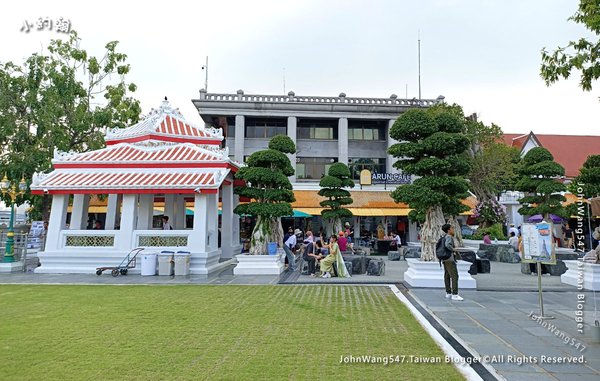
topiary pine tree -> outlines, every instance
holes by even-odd
[[[525,197],[518,200],[522,207],[518,210],[521,215],[528,216],[539,214],[543,216],[546,221],[550,221],[550,214],[554,214],[565,218],[566,213],[562,204],[566,199],[560,192],[566,191],[566,187],[559,179],[564,176],[565,170],[561,165],[555,162],[551,153],[546,149],[542,147],[535,147],[526,153],[518,170],[517,171],[520,176],[516,184],[516,190],[521,191],[525,193]]]
[[[323,210],[321,214],[323,219],[327,221],[326,228],[327,234],[331,235],[342,230],[342,224],[341,219],[350,217],[353,215],[351,211],[342,206],[353,204],[350,192],[342,188],[353,188],[355,184],[350,177],[350,171],[346,164],[340,163],[334,163],[329,169],[327,175],[322,178],[319,184],[321,188],[318,194],[329,199],[320,202],[321,207],[328,208]]]
[[[420,177],[411,184],[401,185],[390,194],[396,202],[403,202],[413,209],[408,216],[413,220],[425,217],[420,234],[422,250],[421,261],[435,261],[435,244],[442,233],[441,227],[445,222],[444,213],[454,216],[469,209],[460,201],[468,196],[468,184],[465,178],[471,168],[465,152],[469,146],[469,140],[465,134],[465,120],[453,112],[444,110],[444,106],[427,110],[413,109],[406,112],[399,117],[390,130],[390,137],[401,142],[391,146],[388,152],[399,160],[393,165],[405,173]]]
[[[584,163],[579,171],[579,175],[575,177],[572,183],[573,187],[571,193],[578,194],[582,193],[587,198],[591,198],[600,196],[600,155],[590,155]]]
[[[254,255],[261,254],[267,254],[267,242],[277,242],[279,247],[283,247],[283,231],[280,217],[292,215],[293,210],[290,203],[295,200],[291,184],[288,177],[294,175],[294,169],[285,153],[295,153],[296,149],[292,140],[284,135],[276,135],[269,141],[268,149],[255,152],[247,159],[247,166],[240,169],[236,174],[236,178],[244,180],[247,185],[240,187],[235,187],[235,194],[252,199],[250,203],[238,205],[234,210],[237,215],[248,214],[256,217],[256,224],[252,233],[249,253]]]

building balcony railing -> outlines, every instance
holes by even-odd
[[[336,97],[312,96],[298,96],[293,92],[289,92],[288,95],[276,95],[244,94],[243,90],[238,90],[237,94],[207,93],[204,89],[200,89],[200,101],[229,102],[258,102],[281,103],[300,103],[323,104],[371,105],[382,106],[407,106],[428,107],[439,103],[443,103],[445,98],[441,95],[436,99],[402,99],[393,94],[388,98],[362,98],[348,97],[343,93]]]

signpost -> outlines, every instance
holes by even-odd
[[[554,317],[545,315],[543,305],[542,289],[541,280],[542,264],[556,265],[556,258],[555,247],[552,232],[552,224],[545,221],[535,224],[527,223],[522,225],[521,229],[522,239],[522,251],[523,255],[522,262],[527,263],[535,263],[538,279],[538,285],[539,301],[541,313],[540,319],[554,319]]]

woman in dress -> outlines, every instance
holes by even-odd
[[[330,244],[326,246],[328,246],[329,250],[329,254],[325,258],[320,261],[320,267],[323,278],[330,278],[333,270],[333,265],[335,262],[339,278],[340,277],[351,277],[347,270],[337,242],[337,236],[333,234],[330,238]]]

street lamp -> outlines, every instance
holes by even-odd
[[[9,195],[11,202],[11,212],[9,226],[7,234],[7,239],[4,258],[3,262],[14,262],[14,231],[13,227],[14,223],[14,206],[17,196],[23,195],[27,189],[27,185],[23,177],[18,184],[10,182],[5,173],[4,177],[0,183],[0,190],[3,195]]]

